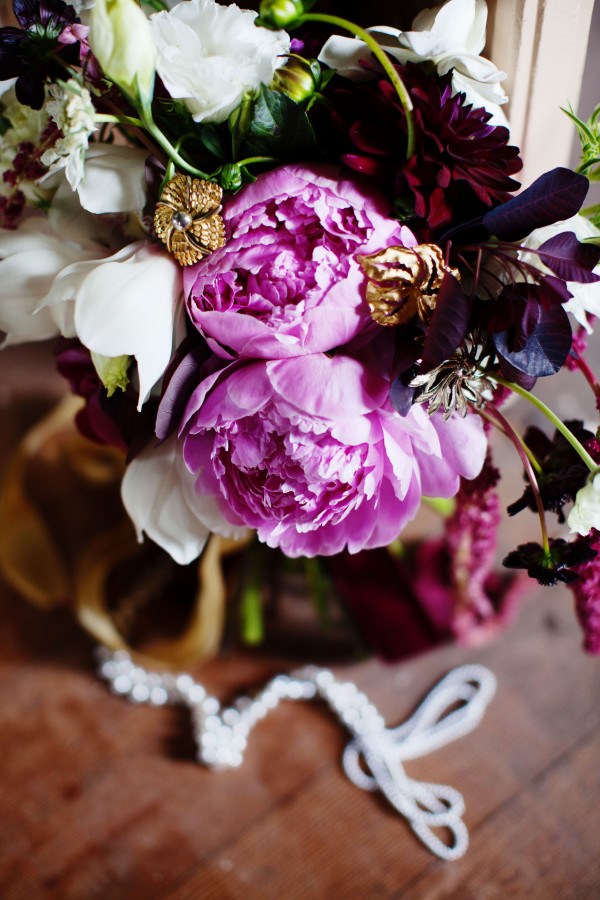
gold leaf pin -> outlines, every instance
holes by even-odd
[[[369,255],[358,255],[357,259],[369,279],[366,290],[366,298],[370,308],[372,318],[379,324],[389,326],[401,325],[407,322],[417,313],[423,322],[428,323],[437,301],[437,297],[444,275],[448,272],[460,281],[459,271],[446,265],[441,247],[434,244],[421,244],[411,249],[398,246],[386,248]]]
[[[167,182],[162,192],[155,211],[154,226],[158,236],[182,267],[191,265],[225,244],[224,224],[220,215],[222,195],[222,188],[216,183],[190,177],[179,173]]]

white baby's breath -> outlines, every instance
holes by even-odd
[[[152,33],[157,49],[156,69],[171,96],[184,102],[195,121],[223,122],[241,102],[245,93],[270,83],[275,70],[283,61],[279,58],[288,52],[290,43],[288,35],[283,31],[274,31],[254,25],[256,13],[233,5],[225,7],[212,0],[185,0],[169,10],[153,14],[150,18]]]
[[[77,189],[84,176],[85,155],[89,145],[89,137],[97,128],[94,118],[95,112],[89,91],[78,83],[74,78],[66,82],[58,82],[51,85],[49,89],[50,98],[46,103],[47,113],[56,123],[63,135],[56,143],[43,154],[42,161],[52,173],[64,168],[66,177],[73,190]]]

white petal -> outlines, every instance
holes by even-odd
[[[122,498],[125,506],[136,527],[140,541],[144,532],[170,554],[177,563],[184,565],[195,559],[201,551],[211,531],[226,537],[240,538],[246,533],[246,529],[232,526],[223,519],[212,496],[200,497],[195,490],[196,476],[189,472],[183,460],[181,444],[173,434],[161,445],[145,449],[127,468],[122,485]]]
[[[146,449],[128,466],[123,479],[121,491],[123,503],[136,528],[139,541],[143,539],[144,532],[172,556],[178,564],[186,565],[199,555],[209,535],[209,530],[190,509],[186,499],[187,494],[194,494],[194,476],[188,472],[189,480],[181,481],[179,468],[176,464],[176,456],[181,456],[176,437],[172,437],[157,447]]]
[[[593,477],[577,492],[574,506],[569,514],[567,521],[572,533],[578,533],[583,536],[587,535],[592,528],[600,530],[600,472]]]
[[[32,340],[40,340],[54,336],[61,332],[62,313],[49,309],[38,312],[39,307],[43,304],[57,276],[74,261],[89,258],[91,252],[55,235],[45,220],[33,218],[25,221],[17,231],[0,231],[0,256],[4,257],[0,263],[0,282],[2,286],[2,297],[0,301],[0,328],[8,333],[7,343],[16,343]]]
[[[170,256],[158,248],[141,242],[125,248],[95,267],[82,282],[76,296],[75,327],[80,340],[93,352],[108,356],[134,355],[137,361],[140,386],[139,409],[153,386],[162,376],[171,356],[173,331],[177,301],[182,289],[181,269]]]
[[[118,145],[97,144],[90,147],[86,153],[84,178],[77,188],[81,204],[88,211],[95,214],[128,212],[141,210],[146,202],[145,162],[148,155],[147,150]]]

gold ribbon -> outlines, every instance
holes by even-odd
[[[252,539],[251,532],[240,542],[212,536],[198,564],[197,585],[184,630],[174,638],[154,640],[145,650],[133,649],[119,624],[119,611],[109,594],[111,577],[119,565],[129,563],[142,580],[147,562],[120,501],[119,490],[125,465],[124,452],[89,441],[77,432],[72,418],[82,406],[80,398],[68,397],[27,433],[11,459],[0,487],[0,569],[6,581],[23,597],[45,609],[72,604],[79,622],[94,638],[111,649],[124,649],[147,662],[185,667],[214,656],[219,650],[225,623],[227,588],[222,565],[224,557],[245,548]]]

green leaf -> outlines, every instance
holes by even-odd
[[[195,137],[198,137],[205,148],[210,154],[220,161],[226,160],[226,154],[222,142],[221,137],[217,130],[213,124],[206,124],[199,128]]]
[[[246,155],[263,155],[284,158],[314,157],[318,152],[314,132],[304,109],[285,95],[270,90],[263,85],[252,109],[252,115],[243,139],[243,148]]]

